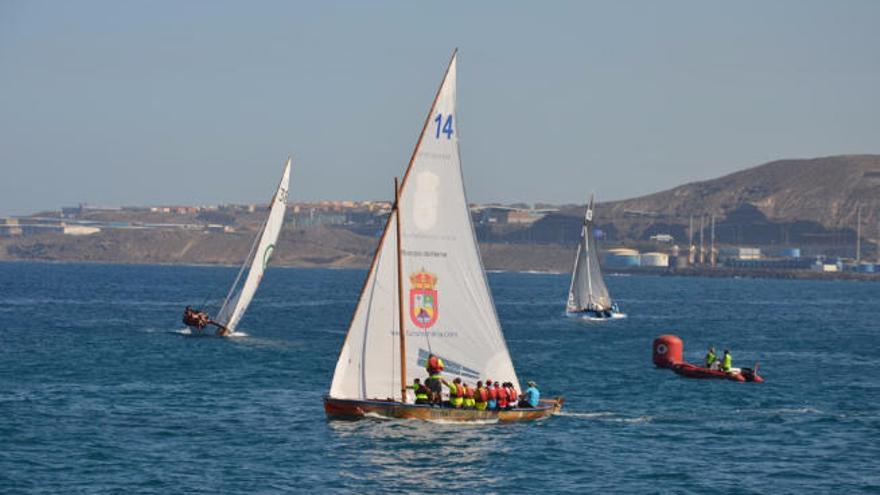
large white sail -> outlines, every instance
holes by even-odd
[[[258,287],[276,244],[283,223],[289,186],[289,177],[292,159],[288,158],[281,180],[271,202],[269,214],[256,242],[237,277],[218,314],[216,321],[230,330],[234,331],[244,314]],[[239,282],[245,269],[249,270],[244,282],[239,288]]]
[[[509,381],[519,386],[488,288],[467,204],[460,165],[456,108],[456,58],[454,54],[445,77],[438,91],[400,188],[401,251],[403,280],[404,328],[406,339],[406,373],[408,378],[426,378],[424,365],[430,351],[440,356],[446,363],[445,374],[450,377],[459,376],[469,383],[487,379]],[[386,398],[401,399],[397,281],[397,244],[394,212],[389,218],[363,289],[336,367],[330,391],[330,397],[351,399]]]
[[[591,197],[583,222],[580,240],[577,250],[572,276],[567,306],[567,311],[576,312],[589,310],[602,311],[611,309],[611,301],[609,293],[603,279],[598,257],[597,246],[593,229],[593,198]]]

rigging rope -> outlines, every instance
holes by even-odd
[[[240,281],[243,273],[250,266],[257,246],[263,234],[263,230],[268,222],[268,214],[266,218],[262,223],[254,240],[247,256],[238,273],[234,282],[231,287],[218,312],[217,316],[220,317],[220,313],[224,311],[225,307],[228,303]]]

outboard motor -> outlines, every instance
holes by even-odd
[[[653,362],[656,367],[665,368],[671,368],[676,364],[683,362],[683,343],[681,339],[674,335],[663,335],[656,338],[653,343]]]

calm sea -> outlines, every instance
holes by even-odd
[[[240,328],[250,336],[235,339],[191,338],[179,334],[182,306],[221,297],[236,273],[236,268],[0,263],[0,493],[140,493],[405,492],[518,493],[522,492],[739,493],[880,493],[880,283],[608,276],[608,286],[631,318],[599,325],[569,320],[561,314],[569,281],[566,275],[498,273],[488,277],[520,380],[536,380],[545,395],[566,395],[565,413],[542,422],[520,425],[453,426],[412,422],[327,422],[321,405],[364,274],[363,270],[271,269]],[[651,341],[665,332],[684,338],[686,359],[699,362],[708,345],[732,349],[735,366],[759,363],[766,384],[687,380],[651,366]]]

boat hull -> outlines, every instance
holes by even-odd
[[[729,372],[697,366],[689,363],[679,363],[672,366],[672,370],[676,373],[687,378],[702,379],[725,379],[740,382],[755,382],[760,383],[764,381],[757,373],[748,368],[744,368]]]
[[[565,398],[558,398],[550,400],[542,400],[537,408],[518,408],[500,411],[480,411],[472,409],[458,409],[447,407],[434,407],[426,405],[404,404],[398,402],[377,400],[358,400],[324,397],[324,406],[326,415],[330,419],[357,420],[367,418],[390,419],[413,419],[440,422],[474,422],[478,423],[493,422],[503,423],[533,421],[549,417],[560,410]]]
[[[571,318],[575,318],[595,322],[599,322],[623,319],[628,316],[624,313],[618,312],[614,312],[608,317],[601,316],[596,316],[596,313],[592,312],[582,311],[584,312],[570,312],[570,311],[565,314]]]

